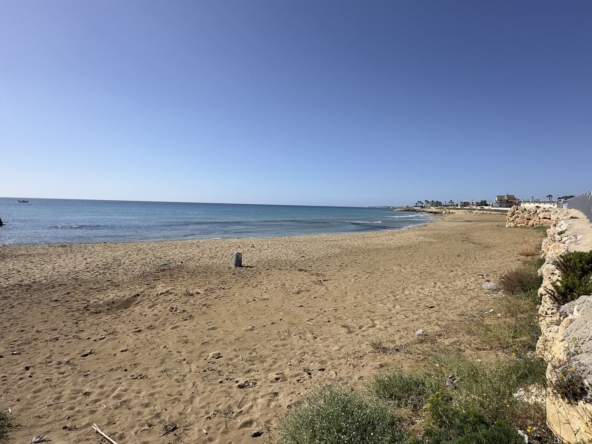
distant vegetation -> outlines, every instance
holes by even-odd
[[[462,206],[469,206],[473,204],[476,206],[487,206],[491,205],[485,200],[482,200],[478,202],[473,202],[463,201],[458,203],[451,200],[442,202],[438,200],[426,200],[422,201],[418,201],[413,205],[416,207],[444,207],[455,206],[453,207]]]

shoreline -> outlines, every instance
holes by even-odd
[[[306,238],[318,236],[329,236],[356,235],[370,233],[378,233],[412,229],[424,226],[436,222],[436,217],[443,215],[440,213],[432,213],[425,222],[402,227],[392,228],[388,228],[377,230],[371,230],[351,232],[340,232],[326,233],[304,234],[277,236],[253,237],[220,237],[204,238],[182,239],[139,240],[119,241],[113,241],[109,242],[105,241],[88,242],[34,243],[26,244],[22,243],[16,244],[4,244],[0,243],[0,247],[19,247],[42,246],[79,245],[116,244],[154,243],[173,242],[189,242],[219,240],[239,240],[262,239]]]
[[[3,382],[0,392],[4,409],[10,408],[21,427],[12,431],[8,443],[22,442],[34,435],[44,435],[55,441],[86,442],[93,440],[92,422],[121,444],[128,442],[149,443],[158,438],[164,421],[173,420],[180,426],[177,436],[168,435],[174,443],[246,441],[251,430],[264,429],[270,438],[278,419],[293,407],[309,389],[322,382],[358,386],[382,368],[417,368],[423,358],[412,350],[422,345],[415,333],[420,328],[427,332],[426,340],[470,348],[460,326],[467,313],[489,310],[494,295],[482,289],[485,280],[494,280],[521,261],[520,251],[540,246],[540,231],[505,228],[503,216],[452,214],[412,230],[403,230],[281,238],[141,243],[14,246],[0,249],[3,273],[0,277],[0,320],[6,331],[0,349]],[[232,268],[232,253],[242,248],[244,268]],[[382,342],[393,352],[377,353],[372,344]]]

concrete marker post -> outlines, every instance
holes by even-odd
[[[240,252],[236,252],[235,251],[233,264],[235,268],[240,267],[242,267],[242,253]]]

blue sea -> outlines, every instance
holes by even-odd
[[[0,245],[122,242],[230,238],[267,237],[365,232],[398,229],[425,223],[430,221],[425,213],[404,213],[386,209],[338,207],[260,205],[115,201],[41,199],[29,199],[29,203],[19,203],[16,198],[0,198],[0,217],[5,224],[0,229]]]

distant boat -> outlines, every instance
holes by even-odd
[[[21,203],[29,203],[29,201],[27,200],[20,200],[19,198],[18,202]]]

